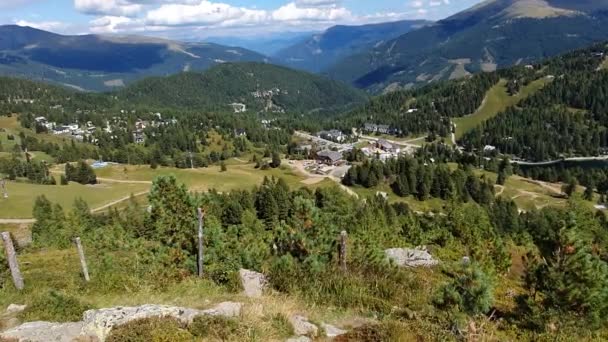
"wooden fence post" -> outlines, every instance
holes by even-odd
[[[89,282],[90,280],[87,263],[85,257],[80,237],[75,237],[75,242],[78,252],[82,269],[83,274],[86,282]]]
[[[347,233],[346,231],[342,231],[340,235],[339,257],[339,260],[340,266],[343,272],[347,271],[346,257],[347,251]]]
[[[1,180],[0,181],[0,187],[2,188],[3,198],[7,199],[8,197],[8,193],[6,187],[6,181],[7,180],[3,179]]]
[[[203,277],[203,233],[204,217],[204,213],[202,209],[198,207],[198,277]]]
[[[16,253],[13,245],[11,236],[9,232],[4,232],[1,234],[3,238],[6,255],[8,260],[9,266],[15,287],[19,290],[23,290],[24,286],[23,278],[19,269],[18,262],[17,263]]]

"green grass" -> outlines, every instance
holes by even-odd
[[[604,70],[608,69],[608,57],[606,57],[600,66],[600,70]]]
[[[149,190],[151,184],[139,183],[117,183],[104,180],[104,178],[115,180],[141,182],[151,182],[157,177],[163,175],[173,175],[191,191],[206,191],[212,189],[219,191],[228,191],[238,189],[249,189],[261,183],[265,177],[283,178],[291,188],[297,189],[305,186],[313,189],[334,184],[329,180],[310,185],[301,182],[307,178],[284,165],[276,169],[263,170],[255,169],[253,164],[235,163],[228,164],[228,171],[220,172],[220,166],[212,166],[208,168],[193,169],[159,168],[154,170],[147,166],[134,166],[114,165],[95,171],[100,180],[100,184],[92,186],[86,186],[74,183],[67,186],[58,185],[54,186],[33,184],[22,182],[9,182],[8,187],[10,198],[6,200],[0,200],[3,209],[0,213],[0,218],[8,219],[31,218],[31,212],[35,199],[40,195],[45,195],[51,202],[60,204],[66,209],[70,209],[75,199],[81,197],[88,203],[91,209],[95,209],[120,199]],[[57,165],[53,170],[56,176],[63,172],[63,165]]]
[[[306,178],[298,175],[286,165],[275,169],[263,170],[255,169],[253,164],[244,164],[239,162],[227,164],[227,172],[220,172],[220,166],[211,166],[207,168],[193,169],[159,168],[154,170],[147,166],[110,166],[96,171],[98,177],[129,181],[153,181],[155,177],[163,175],[174,175],[178,181],[185,184],[191,191],[202,191],[210,189],[215,189],[219,191],[227,191],[237,189],[247,189],[260,184],[265,176],[270,177],[283,178],[291,187],[298,188],[305,185],[300,182]]]
[[[9,199],[0,199],[2,209],[0,212],[0,218],[9,219],[31,218],[33,205],[36,198],[40,195],[45,195],[51,202],[60,204],[65,209],[70,209],[75,199],[79,197],[83,198],[89,205],[91,209],[95,209],[111,202],[149,189],[149,185],[141,184],[130,184],[104,183],[92,186],[88,186],[72,183],[66,186],[57,185],[53,186],[16,182],[8,182],[7,187],[9,194]]]
[[[501,80],[487,92],[484,102],[476,112],[470,115],[454,119],[454,123],[457,125],[456,132],[456,139],[460,139],[465,133],[475,128],[485,121],[492,118],[509,107],[515,105],[521,101],[542,88],[546,83],[546,79],[539,79],[522,88],[518,94],[514,96],[509,96],[506,86],[507,80]]]
[[[444,201],[435,198],[423,201],[420,201],[412,196],[405,197],[405,198],[397,196],[387,184],[382,185],[374,188],[366,188],[362,186],[355,186],[350,188],[362,199],[375,196],[376,196],[377,192],[385,192],[388,196],[389,203],[407,203],[411,210],[423,212],[437,211],[443,208]]]

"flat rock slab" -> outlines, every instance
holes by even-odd
[[[26,305],[12,304],[11,304],[7,307],[6,312],[8,314],[13,314],[23,312],[27,307]]]
[[[293,337],[286,340],[286,342],[310,342],[314,341],[310,338],[306,336],[300,336],[296,337]]]
[[[216,307],[206,310],[199,310],[187,308],[158,305],[145,305],[138,307],[123,307],[95,310],[89,310],[84,313],[82,335],[95,336],[101,341],[105,340],[113,328],[135,320],[148,318],[161,317],[171,317],[176,319],[183,323],[188,324],[192,322],[195,317],[207,315],[235,317],[240,315],[242,303],[225,302],[217,305]]]
[[[334,338],[338,336],[346,334],[348,331],[341,329],[338,328],[332,325],[323,323],[321,326],[324,330],[327,337],[332,338]]]
[[[22,342],[72,342],[81,337],[81,333],[83,325],[83,322],[71,323],[61,323],[39,322],[29,322],[12,329],[6,331],[0,334],[0,338]]]
[[[239,270],[239,275],[242,287],[244,291],[245,296],[252,298],[258,298],[262,296],[264,291],[267,287],[267,281],[266,277],[262,274],[257,272],[244,269]]]
[[[439,261],[433,258],[433,256],[427,251],[423,249],[394,248],[385,250],[385,254],[388,259],[394,262],[397,266],[402,267],[430,267],[438,265]]]
[[[318,327],[308,321],[308,318],[300,315],[293,315],[289,317],[289,321],[291,324],[296,335],[302,335],[314,337],[318,336]]]

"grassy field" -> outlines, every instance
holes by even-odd
[[[173,175],[181,182],[185,184],[193,191],[201,191],[211,189],[215,189],[219,191],[227,191],[235,189],[250,188],[261,183],[264,177],[273,177],[282,178],[292,187],[297,188],[303,186],[301,182],[305,177],[297,174],[287,166],[283,166],[277,169],[261,170],[255,169],[253,164],[234,161],[227,163],[227,172],[221,172],[219,166],[212,166],[207,168],[193,169],[158,168],[155,171],[148,166],[110,166],[96,171],[98,177],[105,178],[128,181],[152,181],[155,177],[163,175]]]
[[[478,126],[483,122],[492,118],[507,108],[516,104],[542,88],[546,83],[546,79],[542,79],[532,82],[527,86],[522,88],[518,94],[514,96],[509,96],[506,86],[507,80],[502,80],[496,85],[489,90],[483,103],[477,111],[470,115],[454,119],[454,123],[457,125],[456,132],[456,139],[460,138],[468,131]]]
[[[0,212],[0,218],[7,219],[16,219],[31,218],[33,205],[37,197],[44,194],[51,202],[60,204],[65,209],[70,209],[75,199],[80,197],[84,199],[89,205],[92,210],[133,194],[140,193],[149,189],[149,185],[141,184],[131,184],[103,183],[92,186],[88,186],[72,183],[66,186],[57,185],[53,186],[14,182],[8,182],[7,187],[9,194],[9,199],[0,199],[0,204],[2,208]]]
[[[81,197],[87,202],[92,210],[126,198],[133,194],[141,194],[149,190],[150,185],[145,182],[152,182],[155,177],[163,175],[174,175],[179,182],[183,183],[192,191],[205,191],[211,189],[222,191],[227,191],[235,189],[248,189],[260,184],[264,177],[274,177],[284,179],[291,188],[299,188],[305,186],[312,188],[329,185],[331,181],[308,185],[301,182],[307,178],[296,173],[286,166],[277,169],[263,170],[256,170],[253,164],[247,164],[235,162],[229,165],[227,172],[220,172],[220,166],[214,166],[202,169],[186,170],[171,168],[161,168],[154,170],[147,166],[130,166],[116,165],[95,171],[101,183],[93,186],[86,186],[74,183],[67,186],[57,185],[53,186],[14,182],[8,182],[9,200],[0,199],[2,207],[0,218],[7,219],[16,219],[31,218],[31,211],[36,197],[43,194],[52,202],[60,204],[66,209],[70,209],[75,199]],[[64,171],[62,166],[56,166],[52,171],[57,175]],[[112,182],[116,180],[123,182]]]

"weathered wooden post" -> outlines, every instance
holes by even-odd
[[[15,251],[10,233],[8,232],[4,232],[1,234],[3,239],[6,255],[8,260],[9,266],[15,287],[19,290],[23,290],[24,286],[24,282],[18,264]]]
[[[203,233],[204,217],[204,213],[202,209],[198,207],[198,277],[203,277]]]
[[[1,180],[0,181],[0,187],[2,188],[3,198],[7,199],[8,198],[8,194],[6,186],[6,181],[7,180],[3,179]]]
[[[83,274],[86,282],[89,282],[90,280],[87,263],[85,257],[80,237],[75,237],[75,242],[78,252],[82,269]]]
[[[347,271],[346,257],[347,251],[347,233],[346,231],[342,231],[340,235],[339,257],[339,260],[340,266],[343,272]]]

